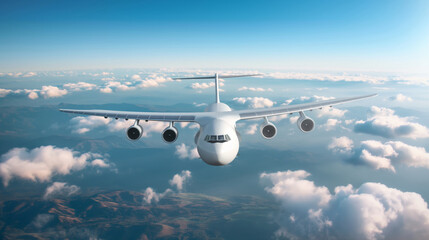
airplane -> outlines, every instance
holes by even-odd
[[[144,112],[124,111],[60,109],[59,111],[68,113],[99,116],[107,118],[124,119],[135,119],[134,124],[127,129],[126,133],[129,140],[134,141],[139,140],[143,133],[143,129],[139,122],[143,120],[146,121],[158,121],[169,122],[169,126],[162,132],[162,138],[167,143],[172,143],[176,141],[178,137],[178,130],[173,124],[177,122],[193,122],[199,124],[199,130],[195,136],[194,141],[201,159],[207,164],[215,166],[222,166],[231,163],[237,156],[241,139],[240,133],[236,129],[236,121],[252,119],[263,119],[260,129],[262,136],[267,139],[271,139],[275,137],[277,133],[277,129],[275,125],[269,121],[268,117],[287,114],[299,113],[299,118],[297,122],[298,127],[302,132],[307,133],[314,129],[315,122],[304,114],[304,111],[309,111],[339,104],[376,96],[377,94],[321,101],[301,104],[267,108],[240,110],[232,110],[227,104],[220,102],[219,93],[219,79],[243,77],[249,77],[258,76],[261,74],[233,75],[218,75],[217,72],[214,76],[210,76],[179,78],[173,78],[177,80],[214,79],[215,83],[215,102],[209,105],[204,112]]]

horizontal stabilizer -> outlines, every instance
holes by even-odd
[[[205,79],[215,79],[216,77],[216,75],[212,75],[214,76],[209,76],[193,77],[175,78],[172,79],[174,80],[188,80]],[[218,75],[218,78],[232,78],[245,77],[260,76],[263,74],[247,74],[245,75]]]

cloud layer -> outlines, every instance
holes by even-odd
[[[264,189],[282,204],[282,212],[277,220],[281,227],[275,234],[279,237],[284,237],[294,239],[425,239],[429,232],[429,210],[425,201],[419,194],[411,192],[403,192],[379,183],[365,183],[356,189],[351,185],[336,187],[333,195],[325,186],[316,186],[314,182],[306,179],[311,175],[304,170],[270,173],[264,173],[260,175],[261,180],[270,181],[270,185]]]
[[[334,138],[328,148],[332,150],[346,155],[346,160],[354,164],[366,165],[376,169],[386,169],[395,172],[395,166],[400,164],[412,167],[420,167],[429,168],[429,153],[422,147],[411,146],[400,141],[390,141],[383,143],[379,141],[372,140],[362,141],[358,147],[354,147],[354,144],[352,140],[346,137],[342,137],[338,138]]]
[[[12,178],[19,178],[34,181],[38,181],[43,182],[50,181],[53,176],[58,175],[65,175],[69,174],[73,171],[81,170],[89,165],[98,166],[100,164],[91,164],[91,160],[100,160],[97,162],[103,162],[105,166],[108,166],[107,160],[102,157],[101,155],[89,152],[81,154],[68,148],[59,148],[50,145],[48,146],[43,146],[29,150],[25,148],[14,148],[2,155],[2,161],[0,164],[0,176],[2,177],[4,186],[7,186]]]
[[[405,137],[414,139],[421,138],[429,138],[429,129],[421,124],[413,122],[411,117],[400,117],[395,114],[394,110],[386,108],[382,108],[373,106],[369,115],[366,121],[356,121],[354,129],[355,132],[364,133],[375,135],[387,138]]]

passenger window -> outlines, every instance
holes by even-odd
[[[225,141],[224,135],[218,135],[218,140],[223,142],[224,141]]]

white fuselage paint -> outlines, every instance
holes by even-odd
[[[207,107],[206,112],[211,113],[204,117],[197,119],[200,124],[200,129],[198,139],[196,139],[197,149],[202,160],[209,165],[220,166],[230,164],[236,157],[239,150],[239,139],[236,132],[235,123],[239,118],[233,114],[229,115],[224,113],[232,110],[224,103],[214,103]],[[228,135],[230,139],[225,142],[214,142],[214,143],[206,141],[206,136],[211,136],[214,135]]]

